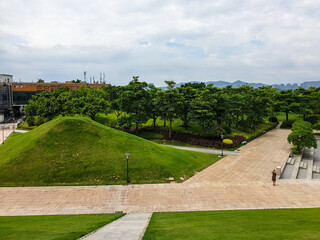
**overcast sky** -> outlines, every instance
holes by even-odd
[[[177,0],[90,0],[0,0],[0,72],[14,75],[14,81],[36,81],[38,77],[48,81],[68,81],[74,79],[83,79],[83,72],[87,70],[87,79],[94,75],[97,81],[101,72],[106,74],[106,81],[116,85],[126,85],[135,75],[140,76],[140,80],[160,86],[165,85],[163,80],[173,80],[177,82],[222,80],[270,83],[300,83],[304,81],[320,80],[320,0],[203,0],[199,1]]]

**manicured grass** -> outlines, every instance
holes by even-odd
[[[96,121],[104,125],[111,127],[115,127],[117,122],[117,118],[115,114],[114,113],[106,114],[108,115],[101,113],[100,113],[95,116],[95,121]]]
[[[235,128],[232,128],[232,136],[239,135],[246,137],[248,141],[252,140],[259,136],[264,132],[262,131],[267,131],[274,128],[277,124],[278,123],[268,122],[264,122],[266,123],[261,123],[258,125],[256,125],[254,130],[249,130],[245,132]]]
[[[130,153],[129,164],[129,177],[132,183],[147,183],[166,182],[165,178],[172,177],[178,179],[182,176],[190,177],[200,171],[219,160],[217,155],[180,150],[154,143],[131,134],[107,127],[88,118],[74,117],[59,117],[38,127],[27,133],[14,133],[7,140],[5,144],[0,146],[0,186],[30,186],[53,185],[70,185],[111,184],[121,184],[126,183],[127,162],[124,153]]]
[[[34,239],[38,240],[63,239],[68,240],[77,239],[115,220],[124,215],[125,214],[96,214],[92,215],[71,215],[49,216],[34,216],[12,217],[0,217],[0,240],[27,240]]]
[[[221,239],[226,240],[243,239],[247,240],[266,239],[279,239],[283,240],[294,239],[320,239],[320,217],[320,208],[314,209],[289,209],[267,210],[216,211],[212,212],[190,212],[168,213],[154,213],[143,239],[144,240],[169,240],[173,239],[178,240],[189,240]]]
[[[32,130],[37,127],[35,126],[27,126],[29,125],[25,122],[19,124],[17,129],[20,130]]]
[[[145,139],[164,139],[164,136],[160,134],[148,131],[145,131],[141,130],[138,132],[138,136]]]
[[[302,120],[302,116],[299,116],[299,114],[291,113],[289,113],[288,118],[290,120]],[[286,114],[282,112],[279,113],[275,115],[277,117],[278,121],[286,121]]]

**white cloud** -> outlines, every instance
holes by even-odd
[[[265,0],[243,0],[192,1],[182,0],[171,1],[139,0],[135,1],[119,0],[104,1],[100,0],[89,1],[79,0],[1,0],[0,8],[0,72],[14,74],[16,80],[20,78],[26,81],[36,80],[39,76],[46,80],[56,80],[63,81],[82,77],[83,71],[87,71],[89,76],[94,74],[97,79],[100,72],[106,72],[107,80],[114,84],[127,84],[133,75],[140,75],[142,80],[161,85],[164,80],[186,81],[193,80],[203,81],[216,80],[224,80],[231,81],[239,79],[247,81],[271,83],[278,82],[301,82],[307,80],[320,80],[320,70],[319,65],[320,51],[318,47],[320,40],[320,7],[317,0],[269,2]]]

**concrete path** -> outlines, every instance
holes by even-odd
[[[107,240],[105,239],[112,240],[138,240],[142,239],[142,238],[151,218],[152,213],[138,213],[134,214],[128,214],[117,220],[101,228],[96,231],[85,236],[79,239],[84,240]]]
[[[164,146],[168,146],[179,149],[191,151],[200,152],[206,153],[217,154],[221,155],[222,151],[222,150],[213,149],[205,148],[190,147],[178,146],[170,145],[166,145]],[[223,153],[223,155],[237,155],[237,152],[230,151],[224,150]]]
[[[287,208],[320,207],[320,180],[316,179],[308,180],[277,180],[277,186],[272,186],[271,173],[276,166],[284,166],[290,151],[290,146],[286,140],[290,130],[280,129],[274,129],[242,147],[240,153],[234,156],[227,156],[181,184],[151,184],[122,186],[118,185],[100,186],[42,187],[6,187],[0,188],[0,216],[27,215],[70,214],[111,213],[122,211],[126,213],[141,213],[183,211],[198,211],[242,209]]]
[[[13,125],[14,127],[15,128],[16,128],[16,124],[14,125],[11,123],[8,123],[4,124],[0,124],[0,145],[6,140],[13,131]]]

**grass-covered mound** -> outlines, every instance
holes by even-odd
[[[189,177],[193,175],[195,171],[199,171],[218,160],[218,157],[208,154],[180,150],[160,145],[127,133],[110,128],[86,118],[76,117],[60,117],[44,124],[27,133],[15,133],[8,138],[4,145],[0,146],[0,186],[68,185],[85,184],[121,184],[126,182],[126,162],[125,153],[130,153],[129,164],[129,177],[132,183],[165,182],[165,179],[172,176],[176,179],[185,175]]]

